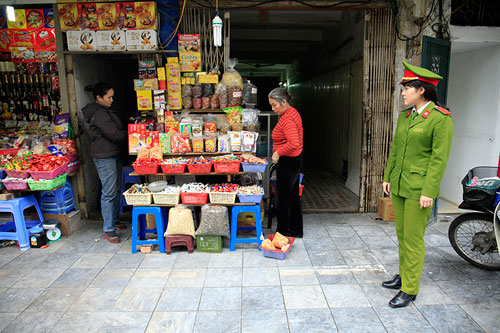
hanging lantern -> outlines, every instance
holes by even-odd
[[[218,14],[218,10],[212,22],[213,31],[214,45],[214,46],[218,47],[222,46],[222,29],[223,23],[221,19]]]

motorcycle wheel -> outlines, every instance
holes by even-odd
[[[473,251],[474,247],[472,242],[475,235],[480,232],[489,232],[493,231],[493,218],[491,215],[479,213],[470,213],[461,215],[452,221],[448,230],[448,234],[450,242],[455,251],[464,259],[471,264],[480,268],[493,271],[500,271],[500,256],[495,242],[495,250],[482,254],[477,249]]]

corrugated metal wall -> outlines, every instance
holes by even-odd
[[[347,170],[355,173],[359,180],[359,160],[361,145],[361,121],[362,81],[362,60],[345,65],[324,74],[300,83],[291,85],[289,89],[295,100],[294,102],[301,112],[303,118],[305,134],[304,138],[306,158],[313,158],[320,162],[327,168],[343,179],[347,179]],[[358,164],[358,170],[352,169],[355,164]]]

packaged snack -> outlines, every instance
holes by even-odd
[[[229,88],[234,87],[239,87],[241,92],[243,88],[243,86],[242,79],[240,74],[234,69],[238,63],[238,60],[235,58],[231,58],[233,59],[229,59],[225,65],[226,69],[221,81],[223,83]]]
[[[192,90],[193,86],[189,84],[185,84],[183,85],[182,86],[182,96],[185,97],[193,97],[193,93]]]
[[[228,132],[230,143],[231,148],[231,152],[240,152],[241,150],[241,132],[237,132],[231,131],[229,132]]]
[[[200,85],[196,85],[192,87],[192,96],[195,98],[199,98],[203,97],[202,90],[202,86]]]
[[[185,153],[190,152],[192,151],[191,147],[191,143],[188,135],[178,135],[179,138],[178,145],[180,152],[181,153]]]
[[[230,106],[232,107],[228,107],[221,109],[226,113],[228,125],[229,124],[240,123],[241,121],[241,112],[242,108],[238,106]]]
[[[180,66],[181,71],[184,72],[196,72],[201,70],[201,64],[202,60],[201,56],[201,52],[179,52]]]
[[[228,106],[228,102],[227,89],[226,85],[224,83],[220,83],[216,85],[215,90],[215,95],[217,95],[218,103],[219,101],[219,106],[220,108],[224,108]]]
[[[242,147],[241,151],[246,152],[255,152],[256,150],[256,142],[258,137],[258,133],[245,131],[242,131]]]
[[[227,135],[219,135],[218,140],[218,152],[221,153],[229,153],[230,151],[230,147],[228,137]]]
[[[242,122],[244,126],[249,126],[247,125],[255,124],[259,122],[258,117],[260,113],[260,110],[256,109],[243,109],[241,112]]]
[[[68,137],[69,121],[69,113],[65,113],[65,114],[56,115],[54,121],[54,138],[57,139],[63,139]]]
[[[205,151],[208,152],[216,152],[216,144],[217,138],[215,134],[213,135],[209,135],[205,137]]]
[[[193,123],[192,126],[192,136],[198,138],[203,137],[203,125],[200,123]]]
[[[187,96],[183,96],[185,97],[182,97],[182,102],[184,109],[191,109],[193,106],[193,101],[192,97]]]
[[[204,151],[204,139],[201,137],[194,137],[193,136],[192,141],[193,152],[200,153]]]
[[[209,109],[210,107],[210,97],[202,97],[202,109],[205,110]]]
[[[178,34],[178,52],[197,52],[201,51],[200,44],[200,34]]]
[[[214,89],[212,84],[201,84],[202,90],[202,97],[211,97],[214,93]]]
[[[191,134],[192,127],[191,123],[187,123],[181,122],[180,125],[180,133],[186,135],[190,136]]]
[[[44,27],[44,14],[42,9],[26,9],[25,12],[27,29],[30,30],[37,30],[43,27]]]
[[[213,109],[218,109],[219,107],[219,100],[217,95],[212,95],[210,98],[210,108]]]
[[[129,144],[129,153],[136,153],[141,149],[146,147],[146,125],[144,124],[129,124],[128,126]]]
[[[74,30],[79,30],[79,16],[81,9],[81,4],[73,3],[66,4],[59,4],[58,7],[61,30],[63,31]]]
[[[116,2],[117,20],[117,27],[120,29],[135,29],[136,27],[135,6],[134,2]]]
[[[219,133],[224,135],[228,133],[231,129],[231,125],[227,124],[228,123],[225,123],[221,124],[219,129]]]
[[[217,126],[215,122],[206,122],[205,125],[205,133],[216,133],[217,131]]]
[[[164,154],[170,153],[170,134],[166,133],[160,133],[159,136],[160,146]]]
[[[242,88],[241,88],[237,86],[233,86],[228,88],[228,101],[229,105],[235,106],[239,106],[242,105]]]
[[[137,28],[140,29],[153,29],[153,30],[157,29],[157,23],[156,19],[157,15],[157,11],[156,2],[152,1],[148,1],[144,2],[135,2],[135,11]]]
[[[257,91],[258,93],[257,87],[248,81],[248,82],[244,84],[243,91],[243,95],[242,102],[246,107],[253,108],[257,103]]]
[[[214,206],[204,205],[201,209],[201,222],[199,227],[196,231],[196,236],[201,236],[210,235],[221,236],[229,238],[229,222],[228,211],[227,207],[221,206]]]
[[[244,127],[242,123],[234,123],[232,124],[231,125],[231,129],[232,131],[236,131],[240,132],[242,131]]]
[[[137,102],[138,110],[141,111],[148,110],[152,110],[153,108],[153,102],[152,91],[150,90],[138,90],[136,91],[137,97]]]
[[[116,11],[116,5],[113,3],[96,3],[97,9],[99,28],[101,30],[112,30],[116,28],[116,22],[117,18]]]
[[[193,98],[193,108],[196,110],[200,110],[202,107],[202,98]]]
[[[147,131],[146,134],[146,145],[148,148],[155,147],[159,147],[159,132],[157,131]],[[160,157],[159,159],[161,159]]]

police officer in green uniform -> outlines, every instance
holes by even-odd
[[[383,188],[387,195],[391,194],[393,203],[397,236],[399,243],[399,274],[395,275],[393,279],[382,283],[385,288],[400,289],[399,293],[388,303],[392,307],[405,307],[412,301],[416,299],[419,289],[419,283],[424,261],[425,248],[424,235],[426,224],[431,212],[434,200],[440,195],[440,185],[448,160],[453,134],[453,125],[449,111],[437,105],[437,84],[442,77],[426,69],[414,66],[404,62],[405,71],[401,83],[403,87],[402,95],[405,105],[412,106],[400,113],[384,177]]]

